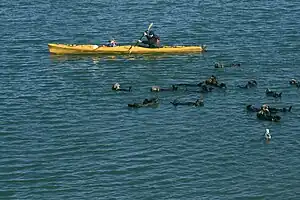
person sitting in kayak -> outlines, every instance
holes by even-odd
[[[117,44],[116,40],[112,39],[113,40],[109,40],[107,46],[110,47],[116,47],[117,45]]]
[[[144,34],[145,37],[146,35],[147,40],[143,41],[141,40],[137,41],[141,44],[138,46],[140,46],[144,47],[146,44],[146,47],[153,48],[159,48],[160,46],[160,37],[153,32],[155,31],[145,31]]]

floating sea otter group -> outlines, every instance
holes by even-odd
[[[176,91],[179,90],[187,92],[193,92],[201,94],[206,93],[212,92],[213,89],[216,88],[226,89],[226,84],[224,83],[219,83],[214,75],[213,74],[210,78],[202,82],[194,84],[186,83],[182,83],[173,85],[169,88],[162,88],[158,86],[152,86],[150,89],[151,93],[152,92]],[[150,99],[144,99],[143,102],[128,104],[128,107],[138,108],[145,107],[151,107],[158,106],[159,102],[158,98],[152,98]],[[177,106],[182,105],[200,107],[200,106],[204,106],[204,102],[202,98],[200,98],[193,101],[181,102],[176,99],[176,100],[170,102],[172,105]],[[131,87],[127,88],[121,88],[119,83],[115,83],[112,87],[112,90],[116,91],[131,92],[132,88]]]
[[[211,92],[215,89],[226,89],[227,87],[225,83],[219,83],[216,76],[212,75],[211,77],[206,80],[199,83],[185,83],[175,84],[168,88],[162,88],[158,86],[152,86],[150,89],[151,92],[178,91],[195,92],[200,94],[203,93],[207,93]],[[292,105],[287,108],[279,108],[271,107],[267,105],[258,106],[252,105],[247,105],[246,107],[247,111],[256,112],[258,119],[270,121],[280,121],[281,117],[275,114],[279,112],[290,112],[292,108]],[[134,108],[149,107],[154,107],[159,105],[159,98],[151,98],[149,99],[145,99],[141,102],[137,103],[128,104],[128,107]],[[175,106],[183,105],[184,106],[192,106],[197,107],[204,106],[204,102],[203,98],[199,98],[194,101],[181,102],[177,100],[171,101],[170,103]],[[254,80],[250,80],[244,85],[237,85],[238,88],[246,89],[255,88],[259,84]],[[282,92],[273,91],[267,88],[265,92],[266,96],[277,98],[281,98]],[[119,83],[114,83],[111,90],[117,91],[130,92],[132,91],[132,87],[125,88],[121,88]],[[215,64],[215,68],[226,67],[240,67],[240,63],[234,63],[229,65],[225,65],[219,63]],[[300,86],[300,82],[293,79],[289,83],[299,88]]]

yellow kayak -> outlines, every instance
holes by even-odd
[[[49,52],[55,54],[124,54],[129,53],[133,54],[166,53],[195,53],[205,51],[205,47],[203,46],[166,46],[159,48],[148,48],[144,47],[134,46],[130,49],[131,45],[113,47],[94,45],[64,44],[48,44]]]

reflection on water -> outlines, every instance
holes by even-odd
[[[86,60],[91,60],[95,63],[98,63],[99,61],[116,60],[159,60],[169,58],[175,55],[165,54],[118,54],[111,55],[107,54],[87,55],[66,55],[50,54],[50,59],[53,61],[67,61]]]

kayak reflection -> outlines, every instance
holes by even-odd
[[[67,61],[86,60],[92,60],[95,64],[99,62],[100,61],[114,61],[123,60],[121,61],[128,60],[159,60],[167,58],[169,58],[173,55],[159,54],[142,54],[138,55],[134,54],[130,54],[124,55],[125,54],[115,55],[62,55],[50,54],[50,59],[53,61],[57,61],[62,62]]]

